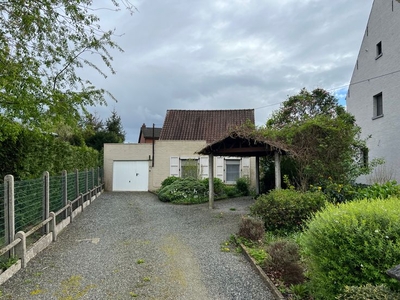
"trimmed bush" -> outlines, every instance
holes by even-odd
[[[319,192],[302,192],[290,189],[288,190],[274,190],[258,197],[254,205],[250,207],[251,213],[263,219],[266,229],[272,231],[282,230],[287,231],[299,230],[307,219],[315,212],[325,206],[326,199],[323,193]]]
[[[202,182],[196,179],[190,177],[188,178],[181,178],[166,186],[159,191],[158,195],[160,200],[164,202],[180,203],[185,204],[191,204],[207,202],[208,198],[207,191]]]
[[[240,178],[239,177],[236,181],[236,188],[240,195],[242,196],[246,196],[250,195],[249,180],[248,178],[244,177]]]
[[[216,196],[216,197],[220,199],[226,197],[225,191],[224,186],[225,188],[225,185],[222,180],[218,178],[214,178],[213,180],[214,186],[214,193]],[[204,185],[206,190],[209,190],[209,178],[206,178],[202,180],[203,185]]]
[[[389,289],[384,285],[375,286],[370,284],[366,284],[366,285],[358,287],[352,286],[350,287],[346,286],[343,293],[336,297],[337,300],[366,300],[364,299],[373,300],[396,300],[400,299],[400,294],[394,292]]]
[[[161,188],[163,188],[171,184],[176,181],[181,179],[181,178],[173,176],[170,176],[168,177],[162,181],[161,186]]]
[[[225,185],[224,190],[224,191],[228,198],[230,198],[237,197],[239,194],[238,190],[237,190],[236,186]]]
[[[265,232],[263,221],[258,219],[246,216],[242,216],[239,226],[239,230],[238,235],[245,238],[253,241],[257,241],[261,240],[264,236]]]
[[[330,203],[322,212],[317,212],[314,218],[307,223],[306,230],[300,238],[303,253],[309,265],[311,288],[316,299],[331,299],[343,292],[346,286],[359,286],[370,283],[377,284],[385,284],[390,288],[399,288],[398,282],[384,273],[389,269],[400,262],[400,205],[398,198],[390,198],[385,200],[380,199],[374,200],[359,200],[336,206]]]

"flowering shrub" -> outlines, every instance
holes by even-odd
[[[202,182],[196,179],[188,177],[190,178],[180,178],[163,188],[162,187],[158,193],[159,199],[164,202],[181,203],[200,203],[208,201],[208,197],[207,190]]]
[[[170,176],[168,177],[162,181],[161,186],[161,188],[163,188],[171,184],[176,181],[181,179],[181,178],[173,176]]]
[[[300,238],[302,251],[308,263],[312,291],[316,299],[333,299],[344,291],[345,286],[359,286],[371,283],[376,285],[384,284],[392,288],[399,288],[398,282],[385,274],[387,270],[398,264],[400,260],[400,224],[399,219],[400,211],[399,198],[390,198],[384,200],[380,199],[372,200],[358,200],[338,205],[329,204],[323,211],[317,212],[314,218],[307,223],[306,229]]]
[[[319,192],[302,192],[291,189],[284,190],[274,190],[266,194],[259,196],[254,205],[249,208],[252,214],[259,217],[264,221],[266,230],[274,231],[281,230],[289,231],[301,229],[304,222],[315,212],[323,207],[326,203],[326,199],[323,193]]]
[[[349,287],[345,287],[344,292],[335,299],[340,300],[363,300],[367,299],[374,300],[387,300],[400,299],[400,294],[394,292],[389,289],[384,285],[376,286],[369,284],[363,286],[357,287],[353,286]]]

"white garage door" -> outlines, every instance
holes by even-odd
[[[113,166],[113,191],[148,191],[148,177],[149,165],[148,161],[114,161]]]

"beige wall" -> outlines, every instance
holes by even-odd
[[[149,161],[149,156],[152,152],[152,144],[123,144],[117,143],[115,144],[104,144],[104,170],[105,190],[110,191],[112,190],[113,166],[113,161],[135,160],[144,161]],[[149,165],[151,166],[151,161]]]
[[[161,186],[161,182],[170,175],[170,157],[175,156],[191,158],[196,158],[200,156],[194,152],[199,151],[206,146],[206,141],[156,141],[155,154],[154,159],[154,168],[151,170],[152,176],[150,176],[149,185],[149,190],[156,190]]]
[[[170,141],[158,140],[155,142],[154,161],[154,167],[152,167],[152,163],[149,157],[152,158],[152,144],[104,144],[104,165],[105,187],[107,191],[112,191],[113,166],[113,161],[133,160],[140,161],[149,161],[149,191],[155,191],[161,186],[161,182],[170,175],[170,157],[173,156],[188,158],[196,158],[201,157],[195,153],[203,148],[207,145],[205,141]],[[253,187],[255,184],[255,158],[250,158],[250,180]],[[216,175],[214,169],[214,176]]]

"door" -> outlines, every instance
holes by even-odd
[[[114,161],[113,166],[113,191],[148,191],[148,177],[149,165],[148,161]]]

